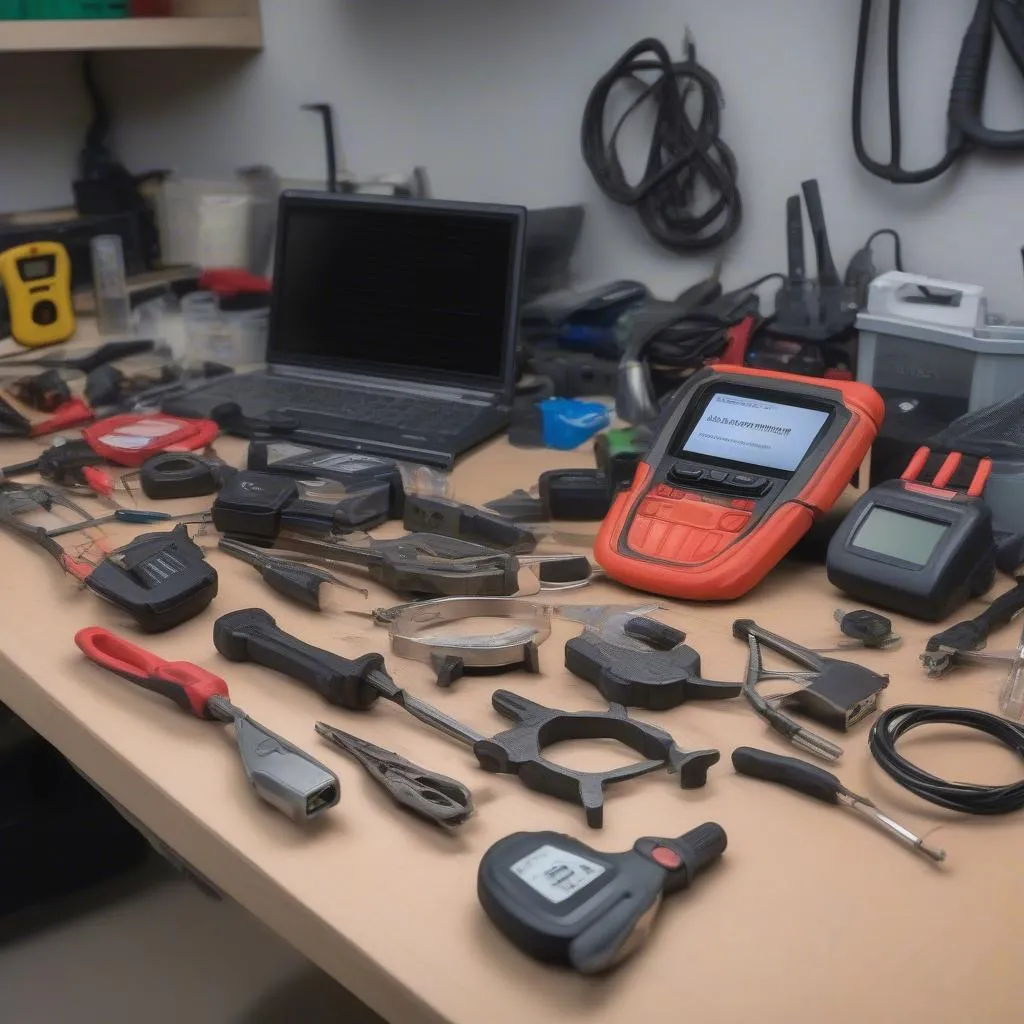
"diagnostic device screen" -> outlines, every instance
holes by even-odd
[[[683,443],[682,452],[712,457],[782,471],[793,471],[798,467],[829,417],[828,411],[733,393],[720,391],[713,394],[698,420]]]
[[[30,281],[52,277],[54,273],[55,261],[53,256],[44,256],[40,257],[28,258],[18,261],[18,270],[23,281]]]
[[[851,544],[869,551],[895,558],[923,567],[927,564],[949,525],[875,506],[865,516],[852,538]]]

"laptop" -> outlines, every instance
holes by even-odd
[[[245,418],[283,412],[299,425],[286,436],[302,443],[375,454],[449,468],[457,456],[507,427],[514,392],[516,338],[526,222],[525,208],[351,194],[284,192],[280,198],[266,369],[214,379],[164,404],[167,411],[204,417],[224,402],[237,402]]]

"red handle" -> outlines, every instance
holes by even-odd
[[[93,413],[89,406],[80,398],[71,398],[59,406],[50,417],[32,424],[31,429],[31,437],[39,436],[87,423],[93,419]]]
[[[103,470],[95,466],[86,466],[81,470],[83,480],[88,487],[97,495],[105,497],[111,497],[114,489],[114,485],[109,475]]]
[[[89,627],[79,631],[75,637],[76,644],[91,661],[140,686],[167,697],[197,717],[208,718],[207,703],[212,696],[221,696],[229,700],[228,686],[223,679],[194,664],[187,662],[169,662],[101,627]]]

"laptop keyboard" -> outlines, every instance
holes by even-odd
[[[264,402],[270,401],[280,408],[302,410],[398,429],[445,435],[457,434],[474,420],[486,407],[380,390],[311,384],[260,375],[257,379],[234,378],[235,397],[243,404],[247,394]]]

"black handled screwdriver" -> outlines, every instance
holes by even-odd
[[[813,764],[798,759],[744,746],[735,749],[732,755],[733,766],[738,773],[783,785],[826,803],[840,804],[854,811],[885,831],[898,841],[938,863],[946,858],[945,850],[927,845],[924,840],[880,811],[871,800],[847,789],[835,775]]]

